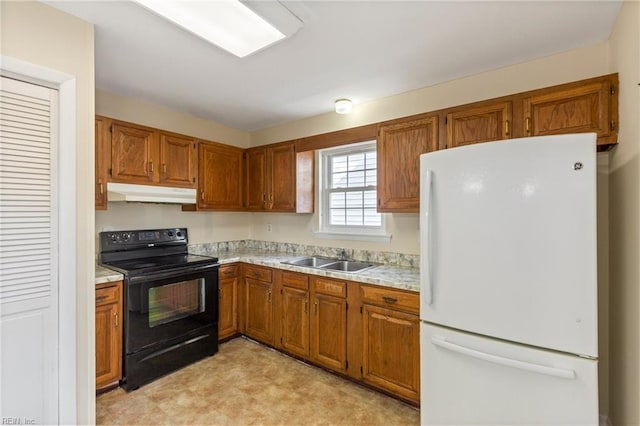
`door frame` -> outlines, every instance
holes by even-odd
[[[88,371],[81,372],[83,376],[94,377],[95,358],[95,349],[91,338],[89,353],[91,359],[87,362],[77,363],[77,315],[76,287],[77,283],[77,239],[76,220],[77,214],[76,189],[76,176],[77,164],[76,159],[77,133],[76,78],[72,75],[6,56],[0,56],[0,75],[55,89],[58,93],[59,106],[57,175],[58,199],[57,221],[58,229],[57,237],[58,247],[58,373],[58,424],[77,424],[77,419],[78,365],[86,365]],[[90,398],[95,406],[95,393]]]

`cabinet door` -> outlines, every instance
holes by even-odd
[[[414,401],[419,401],[420,372],[419,361],[419,321],[418,316],[365,304],[363,304],[363,380],[369,383]]]
[[[267,169],[267,157],[266,148],[254,148],[246,151],[245,170],[245,205],[248,210],[257,211],[264,211],[267,207],[267,185],[266,181]]]
[[[161,184],[165,185],[192,188],[196,186],[196,163],[197,159],[196,154],[196,144],[194,139],[162,133],[160,135],[160,165],[159,180]]]
[[[110,123],[108,118],[96,116],[95,121],[95,210],[107,210],[107,190],[108,170],[110,163],[110,159],[111,153],[109,147],[110,140],[108,131]]]
[[[272,313],[272,284],[250,278],[245,278],[246,296],[246,324],[245,326],[247,335],[268,344],[273,344]]]
[[[122,354],[121,301],[121,283],[116,286],[96,290],[95,327],[96,362],[96,390],[117,382],[121,378],[122,364]]]
[[[282,331],[281,344],[284,349],[298,355],[305,357],[309,357],[309,316],[308,309],[309,295],[308,291],[295,288],[282,287],[282,317],[281,317]]]
[[[224,278],[225,267],[220,269],[219,290],[219,311],[218,334],[219,340],[232,336],[237,333],[238,318],[237,301],[238,277]]]
[[[461,109],[446,114],[447,136],[447,148],[451,148],[478,143],[512,138],[512,103],[509,101]]]
[[[333,370],[346,373],[346,300],[342,298],[319,294],[314,295],[311,319],[311,359],[315,362]]]
[[[112,180],[116,182],[148,184],[158,181],[157,160],[154,164],[154,158],[157,158],[156,152],[157,148],[156,137],[156,133],[150,130],[120,123],[114,123],[112,126],[111,156]]]
[[[419,212],[419,186],[420,180],[419,159],[420,155],[437,149],[438,141],[438,116],[432,116],[422,119],[382,126],[379,130],[377,143],[378,169],[377,173],[378,181],[378,212]]]
[[[267,154],[268,174],[267,209],[271,211],[292,212],[296,212],[296,162],[295,145],[292,143],[273,147],[268,149]]]
[[[206,210],[242,210],[242,179],[243,149],[211,143],[199,142],[199,194],[196,208]]]
[[[612,131],[612,119],[610,115],[611,89],[612,85],[610,81],[594,82],[571,88],[560,89],[547,93],[532,96],[524,99],[525,127],[526,136],[537,136],[572,133],[595,132],[598,136],[598,142],[609,141]]]

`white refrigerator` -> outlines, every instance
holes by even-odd
[[[421,235],[421,330],[421,424],[426,425],[598,425],[596,230],[596,134],[572,134],[546,137],[533,137],[486,143],[423,154],[420,159],[421,175],[420,231]]]

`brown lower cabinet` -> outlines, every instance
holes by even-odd
[[[222,265],[219,270],[219,311],[218,334],[218,339],[222,340],[237,334],[238,330],[238,293],[239,271],[239,266],[234,263],[229,265]]]
[[[312,277],[312,312],[310,326],[310,347],[311,351],[310,360],[322,366],[341,373],[347,373],[347,302],[346,298],[347,290],[346,282],[320,277]]]
[[[260,267],[252,265],[245,265],[244,270],[244,287],[245,291],[244,306],[244,333],[248,336],[266,344],[273,345],[274,341],[273,322],[273,300],[272,295],[273,291],[272,276],[272,272],[270,268]]]
[[[242,332],[248,336],[309,362],[368,385],[417,405],[420,399],[419,348],[419,298],[418,293],[306,274],[252,265],[244,265],[244,300],[240,301],[244,327]]]
[[[96,373],[96,390],[101,390],[117,383],[121,379],[122,371],[122,281],[96,285],[95,296],[95,315]]]

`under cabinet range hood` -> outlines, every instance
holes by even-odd
[[[196,189],[142,185],[117,183],[109,182],[107,185],[107,198],[109,202],[133,202],[156,203],[185,204],[196,204]]]

